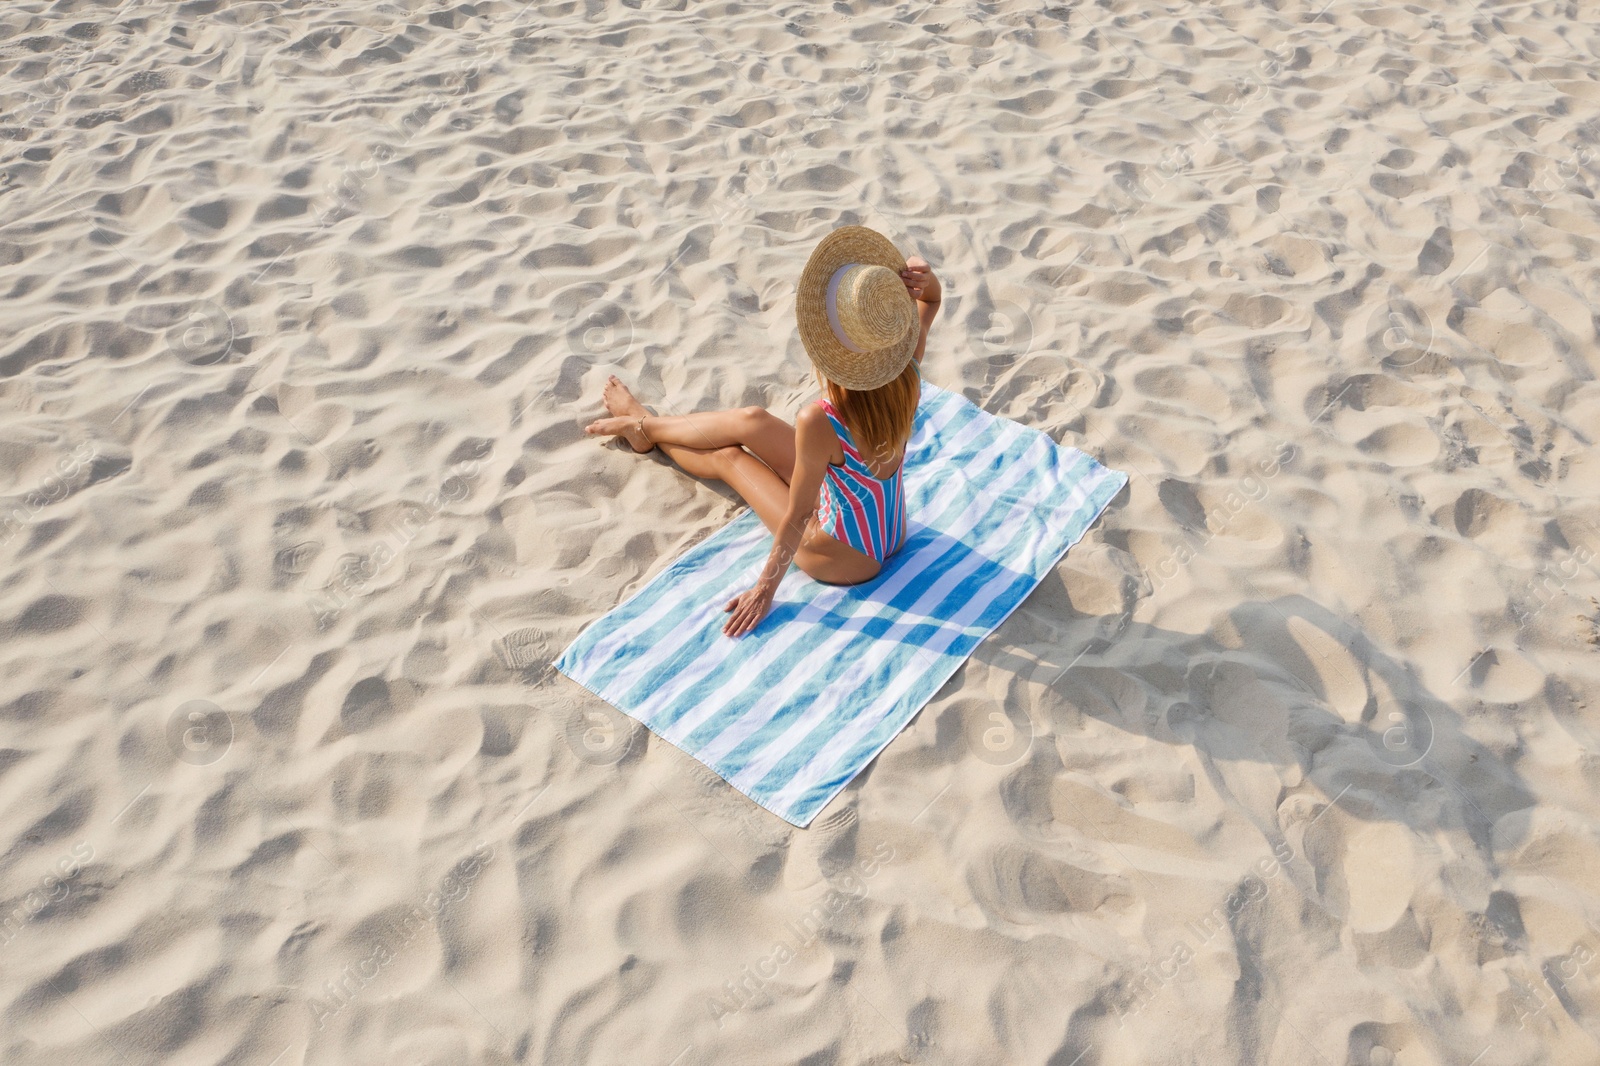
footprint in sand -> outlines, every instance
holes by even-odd
[[[1436,1062],[1417,1041],[1415,1031],[1410,1025],[1363,1022],[1353,1027],[1349,1032],[1346,1062],[1352,1066],[1398,1066],[1416,1061],[1430,1064]],[[1407,1050],[1421,1053],[1427,1057],[1415,1060],[1406,1054]]]

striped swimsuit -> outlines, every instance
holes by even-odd
[[[824,398],[817,401],[824,410],[838,435],[845,458],[842,465],[828,464],[816,517],[819,528],[881,563],[899,546],[906,522],[902,476],[904,457],[893,475],[886,480],[875,477],[863,459],[842,419],[830,401]]]

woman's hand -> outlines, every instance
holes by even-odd
[[[728,637],[738,637],[754,629],[767,614],[773,601],[773,592],[755,588],[738,595],[726,605],[725,612],[732,615],[725,625],[723,631]]]
[[[919,257],[908,257],[906,270],[902,271],[900,275],[909,293],[916,300],[924,303],[935,304],[941,302],[942,294],[940,283],[927,261]]]

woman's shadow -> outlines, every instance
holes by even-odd
[[[1241,603],[1196,636],[1131,621],[1140,582],[1129,574],[1119,615],[1087,614],[1074,608],[1067,585],[1047,580],[922,713],[935,715],[935,742],[904,754],[889,773],[904,781],[975,758],[1004,768],[999,797],[1015,835],[1001,833],[967,867],[968,890],[992,921],[1081,941],[1087,928],[1138,938],[1151,910],[1178,918],[1150,944],[1153,967],[1181,940],[1198,952],[1210,929],[1232,943],[1246,984],[1267,981],[1263,927],[1293,939],[1342,939],[1364,965],[1415,966],[1433,950],[1428,883],[1419,868],[1432,865],[1442,881],[1482,884],[1484,909],[1463,915],[1482,961],[1527,950],[1520,907],[1509,891],[1490,891],[1507,850],[1527,841],[1527,811],[1536,800],[1511,766],[1469,733],[1459,711],[1429,689],[1412,667],[1380,648],[1363,631],[1301,595]],[[1166,971],[1147,967],[1111,977],[1104,994],[1076,1008],[1059,1059],[1066,1064],[1131,1012],[1163,995]],[[1360,1048],[1427,1038],[1408,1030],[1375,1037],[1358,1025],[1350,1033],[1352,1061],[1368,1061]],[[1294,919],[1287,927],[1247,916],[1252,908],[1281,905],[1291,883]]]
[[[1131,621],[1133,602],[1119,615],[1086,615],[1074,609],[1066,586],[1046,582],[994,638],[979,645],[971,660],[1015,678],[1015,698],[1005,710],[1008,725],[1032,737],[1024,758],[1059,762],[1090,718],[1163,745],[1192,747],[1212,784],[1224,798],[1232,792],[1225,764],[1247,762],[1271,764],[1287,791],[1317,790],[1332,805],[1358,819],[1399,821],[1420,835],[1459,830],[1484,850],[1509,843],[1493,836],[1504,815],[1532,806],[1534,798],[1511,767],[1466,731],[1457,710],[1430,690],[1411,667],[1380,648],[1362,631],[1303,595],[1237,605],[1205,634],[1185,634]],[[961,729],[970,752],[974,738],[970,714],[941,719],[939,750],[954,750],[942,734]],[[1476,662],[1472,677],[1480,675],[1487,659]]]
[[[1240,604],[1197,636],[1130,621],[1139,593],[1126,589],[1124,612],[1091,616],[1074,608],[1067,586],[1048,580],[971,658],[926,710],[935,720],[934,744],[901,754],[895,772],[923,773],[974,758],[1007,768],[1000,787],[1007,815],[1023,839],[1052,855],[1051,842],[1075,841],[1078,858],[1117,848],[1125,856],[1161,850],[1162,829],[1145,841],[1129,838],[1131,824],[1170,825],[1198,806],[1232,823],[1228,832],[1166,834],[1185,862],[1212,863],[1243,836],[1256,835],[1256,851],[1343,848],[1324,838],[1339,820],[1328,816],[1334,809],[1359,822],[1404,826],[1422,851],[1475,852],[1492,875],[1494,855],[1521,842],[1527,827],[1506,815],[1531,808],[1536,800],[1513,768],[1466,730],[1460,712],[1429,689],[1413,668],[1376,645],[1364,632],[1302,595]],[[1331,857],[1313,854],[1317,870]]]

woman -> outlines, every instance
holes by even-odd
[[[920,392],[920,368],[928,330],[941,302],[941,285],[925,260],[902,258],[888,239],[864,227],[846,226],[827,235],[812,253],[796,291],[798,331],[817,372],[825,396],[800,410],[795,427],[759,406],[670,417],[650,414],[615,376],[610,377],[602,398],[611,415],[585,427],[588,434],[623,436],[640,454],[656,447],[694,476],[722,479],[736,489],[774,535],[774,545],[755,586],[727,603],[724,633],[735,638],[753,630],[766,614],[791,560],[816,581],[847,586],[872,580],[906,535],[902,462]]]

